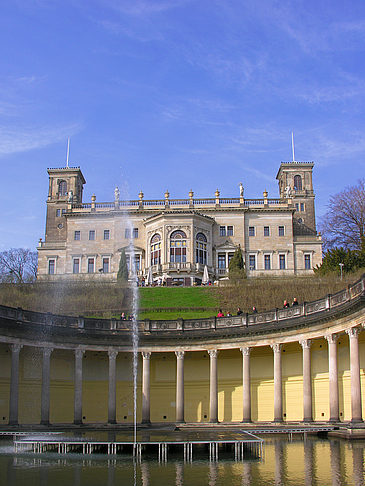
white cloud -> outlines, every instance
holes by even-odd
[[[64,140],[80,131],[81,125],[76,123],[51,129],[43,127],[39,128],[30,127],[20,128],[12,128],[4,126],[0,126],[0,156],[2,156],[42,148],[54,143]]]

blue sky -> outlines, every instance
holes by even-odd
[[[365,2],[361,0],[342,1],[198,0],[14,0],[0,4],[0,141],[1,187],[0,250],[12,247],[36,247],[39,237],[44,237],[45,211],[48,186],[47,168],[65,165],[67,137],[71,138],[70,165],[80,165],[87,181],[84,199],[87,203],[94,192],[98,201],[112,201],[115,185],[128,187],[130,197],[136,198],[141,188],[146,199],[161,198],[167,188],[172,198],[186,197],[191,188],[197,197],[212,197],[217,187],[225,197],[239,195],[239,182],[243,181],[246,197],[260,197],[266,188],[270,197],[278,197],[276,174],[281,161],[291,160],[291,131],[294,130],[296,161],[315,161],[314,180],[318,216],[324,213],[330,196],[364,176],[365,136]]]

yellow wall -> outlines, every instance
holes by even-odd
[[[108,353],[87,351],[83,359],[83,414],[85,422],[93,423],[106,422],[108,410]],[[171,422],[175,420],[176,380],[176,358],[174,353],[151,353],[151,422]],[[209,356],[207,352],[186,352],[184,361],[185,385],[185,419],[189,422],[209,422]],[[238,349],[220,351],[218,358],[218,391],[219,421],[229,422],[242,420],[242,355]],[[74,410],[74,355],[72,351],[54,350],[51,357],[50,422],[55,423],[72,423]],[[20,353],[19,382],[19,423],[40,423],[42,356],[38,349],[24,346]],[[251,357],[251,379],[252,421],[273,421],[273,398],[274,394],[273,371],[273,352],[269,346],[252,348]],[[282,346],[283,407],[284,420],[296,421],[303,419],[302,378],[302,349],[298,342]],[[313,403],[313,418],[317,421],[329,420],[328,349],[326,339],[313,340],[311,352]],[[133,392],[132,361],[130,353],[119,353],[117,360],[117,422],[133,422]],[[349,337],[341,334],[338,344],[338,365],[341,420],[351,420],[351,388],[349,353]],[[11,355],[8,345],[0,345],[0,423],[7,423],[9,419],[9,398]],[[359,333],[363,412],[365,418],[365,333]],[[141,420],[141,371],[142,361],[139,357],[138,396],[138,420]]]

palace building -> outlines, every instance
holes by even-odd
[[[312,179],[313,162],[282,162],[276,177],[279,187],[279,198],[269,198],[266,190],[259,199],[245,199],[242,183],[237,197],[222,197],[218,189],[213,198],[196,198],[191,190],[186,199],[171,199],[167,190],[163,199],[147,200],[141,190],[137,200],[121,200],[118,188],[114,190],[114,202],[97,202],[95,194],[91,198],[91,202],[83,202],[83,187],[86,182],[80,167],[48,168],[49,180],[45,238],[38,243],[38,276],[39,280],[70,279],[116,279],[120,261],[121,251],[125,251],[129,269],[134,262],[139,280],[150,278],[168,285],[192,285],[201,283],[206,266],[210,280],[215,281],[228,277],[229,262],[237,248],[241,248],[248,277],[302,275],[311,274],[314,267],[322,262],[322,249],[321,236],[316,232],[314,194]]]

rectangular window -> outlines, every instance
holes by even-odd
[[[284,226],[279,226],[278,230],[279,236],[284,236]]]
[[[297,211],[299,211],[299,203],[295,203],[296,212]]]
[[[109,259],[108,257],[104,257],[102,261],[102,265],[103,273],[109,273]]]
[[[125,239],[130,239],[130,230],[129,228],[125,228]]]
[[[80,239],[80,235],[81,237],[80,231],[75,231],[74,234],[74,240],[75,240],[79,241]]]
[[[133,238],[138,238],[138,228],[133,228]]]
[[[221,253],[223,254],[218,254],[218,268],[221,269],[225,269],[226,267],[226,257],[225,253]]]
[[[226,227],[224,226],[220,226],[220,236],[226,236]]]
[[[270,230],[269,226],[264,226],[264,236],[266,237],[270,236]]]
[[[66,209],[62,209],[62,214],[63,216],[66,212]]]
[[[265,270],[271,270],[271,255],[264,255],[264,266]]]
[[[305,268],[306,270],[310,270],[311,268],[311,256],[309,254],[305,254],[307,255],[304,255],[304,260]]]
[[[233,226],[227,226],[227,236],[233,236]]]
[[[255,270],[256,268],[256,255],[249,255],[249,266],[250,270]]]
[[[304,212],[305,211],[304,204],[305,203],[300,203],[300,211]]]
[[[104,240],[109,240],[110,238],[110,230],[104,230]]]
[[[76,274],[80,273],[80,259],[78,258],[74,258],[73,261],[73,273]]]
[[[54,259],[50,259],[49,261],[48,259],[48,274],[52,275],[55,274],[55,261]]]
[[[140,269],[140,255],[135,255],[135,270],[137,273]]]
[[[255,227],[251,226],[249,228],[249,236],[255,236]]]
[[[286,269],[286,265],[285,256],[286,255],[283,254],[279,255],[279,268],[282,270]]]
[[[61,215],[61,209],[57,209],[56,214],[57,217],[60,217]]]
[[[94,273],[95,263],[95,259],[93,258],[88,258],[88,273]]]
[[[89,233],[89,240],[95,240],[95,230],[90,230]]]

